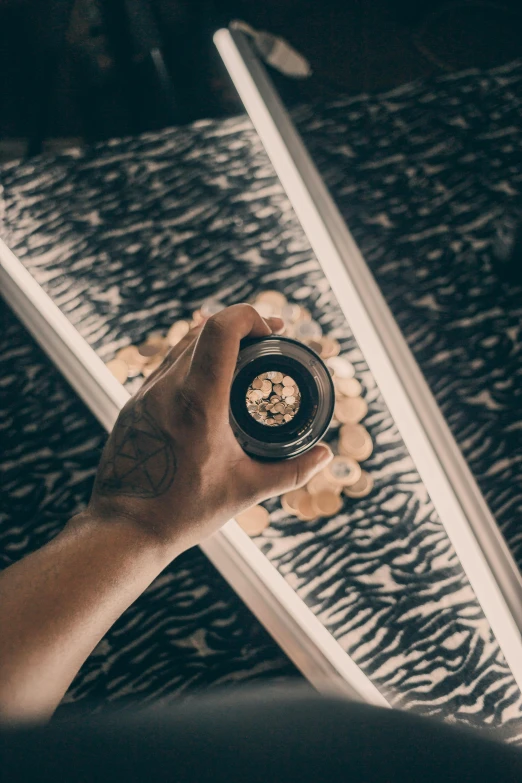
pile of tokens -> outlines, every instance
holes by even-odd
[[[173,323],[166,333],[154,331],[149,334],[144,342],[139,345],[129,345],[119,350],[113,359],[105,365],[121,384],[140,375],[145,378],[152,374],[160,365],[171,348],[179,343],[191,328],[204,322],[207,318],[223,309],[225,306],[215,300],[207,300],[201,307],[192,314],[191,320],[179,320]]]
[[[309,309],[290,301],[279,291],[268,290],[260,292],[252,304],[262,317],[281,317],[285,325],[283,335],[303,342],[323,359],[332,376],[336,397],[332,430],[338,430],[338,440],[331,443],[335,456],[331,463],[311,480],[305,488],[286,493],[281,499],[281,504],[286,513],[305,521],[334,516],[340,512],[345,498],[356,499],[366,497],[373,489],[372,477],[359,465],[371,456],[373,449],[372,439],[361,422],[369,411],[353,366],[342,354],[339,342],[335,337],[323,334],[320,324],[313,320]],[[161,363],[170,349],[182,340],[189,330],[225,307],[217,299],[208,299],[192,315],[192,319],[175,321],[166,333],[154,331],[139,345],[130,345],[120,350],[106,366],[122,384],[131,378],[148,377]],[[289,422],[299,409],[300,395],[297,385],[292,378],[276,372],[262,374],[253,380],[246,394],[247,409],[256,420],[268,426]],[[235,517],[245,531],[251,535],[259,535],[269,524],[269,514],[263,506],[254,506]]]
[[[278,426],[292,421],[299,409],[301,396],[297,383],[289,376],[277,371],[268,371],[260,374],[253,379],[246,392],[246,402],[247,410],[254,419],[265,426]]]

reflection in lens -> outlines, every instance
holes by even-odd
[[[246,403],[247,409],[253,419],[266,426],[281,426],[292,421],[299,409],[301,397],[297,383],[289,376],[277,371],[271,371],[259,374],[252,381],[248,387],[246,394]]]

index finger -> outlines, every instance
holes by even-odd
[[[241,340],[247,338],[265,337],[272,334],[272,330],[252,306],[247,304],[240,304],[231,306],[208,319],[199,335],[186,381],[195,388],[207,388],[211,386],[213,400],[220,402],[227,401],[240,347]]]

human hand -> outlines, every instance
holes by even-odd
[[[303,485],[331,459],[331,450],[323,443],[293,460],[275,463],[258,462],[245,454],[235,438],[229,424],[229,404],[230,388],[242,338],[267,336],[282,327],[282,321],[276,318],[264,320],[251,305],[242,304],[230,307],[207,320],[205,324],[190,331],[182,341],[172,349],[161,366],[145,382],[139,391],[122,409],[102,455],[88,512],[98,520],[128,520],[171,550],[173,556],[205,539],[232,517],[253,504]]]

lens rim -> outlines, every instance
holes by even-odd
[[[230,423],[235,436],[246,453],[258,459],[271,460],[289,459],[307,451],[324,436],[332,419],[335,402],[335,392],[330,372],[319,356],[306,345],[290,338],[273,335],[265,338],[242,341],[231,388],[230,407]],[[250,382],[259,374],[272,370],[280,370],[294,378],[301,393],[300,408],[292,421],[275,427],[268,427],[255,421],[246,408],[246,391]]]

